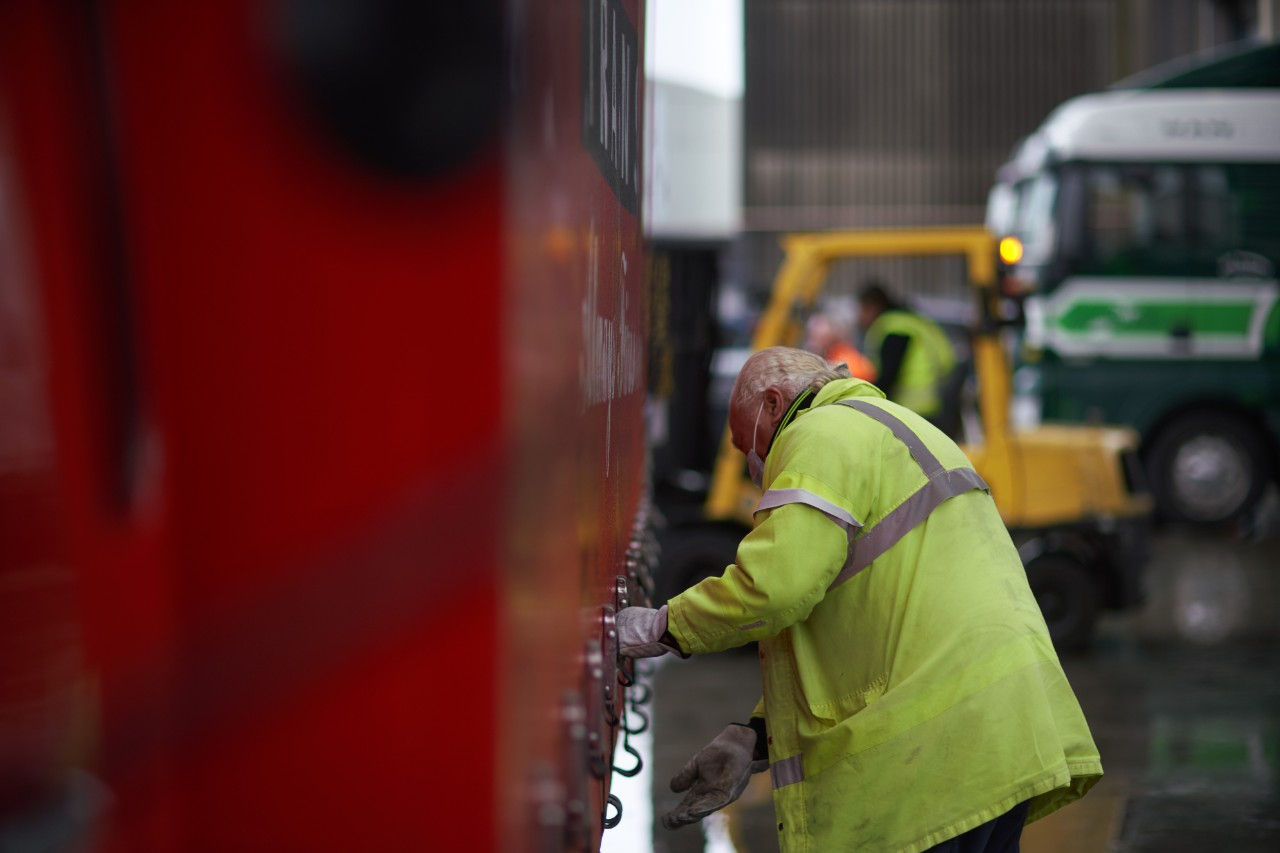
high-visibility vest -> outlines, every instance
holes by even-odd
[[[1063,672],[1014,546],[984,485],[961,450],[934,426],[861,380],[834,380],[820,390],[812,404],[780,429],[768,453],[755,529],[741,541],[734,564],[669,601],[668,626],[683,650],[699,654],[759,641],[764,697],[755,712],[767,718],[769,760],[782,851],[921,851],[1030,801],[1028,820],[1036,819],[1083,795],[1103,771],[1084,717]]]
[[[884,370],[880,360],[881,346],[888,335],[903,335],[909,339],[891,399],[927,417],[932,417],[940,413],[942,407],[939,386],[955,365],[956,359],[954,350],[944,331],[932,320],[910,311],[894,309],[883,312],[875,319],[865,333],[863,347],[870,356],[878,371]]]

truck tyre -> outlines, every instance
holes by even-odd
[[[692,526],[670,528],[663,540],[655,587],[655,606],[659,606],[669,599],[708,577],[721,575],[735,557],[737,546],[746,531],[727,526]]]
[[[1096,580],[1076,559],[1060,554],[1045,554],[1034,559],[1025,566],[1030,587],[1043,615],[1055,647],[1060,650],[1072,650],[1086,647],[1091,642],[1099,611],[1100,591]]]
[[[1233,520],[1250,511],[1261,497],[1270,473],[1270,461],[1266,446],[1254,428],[1238,416],[1200,411],[1181,416],[1159,432],[1152,443],[1147,457],[1149,476],[1160,515],[1167,519],[1209,525]]]

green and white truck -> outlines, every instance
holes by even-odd
[[[1159,71],[1061,104],[1000,169],[989,199],[986,225],[1002,237],[1001,255],[1006,265],[1004,288],[1024,308],[1025,328],[1015,386],[1024,420],[1091,421],[1131,425],[1142,435],[1142,455],[1159,511],[1167,518],[1215,525],[1248,516],[1277,474],[1280,455],[1280,172],[1280,44],[1266,44],[1188,67]]]

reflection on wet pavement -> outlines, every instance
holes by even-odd
[[[1280,531],[1270,529],[1245,542],[1221,534],[1174,529],[1157,532],[1147,576],[1148,598],[1142,610],[1104,618],[1091,651],[1063,657],[1063,664],[1085,710],[1107,773],[1086,798],[1026,828],[1022,849],[1031,853],[1090,851],[1133,853],[1219,850],[1228,853],[1280,850],[1280,565]],[[606,836],[605,851],[648,850],[676,853],[735,850],[746,853],[777,850],[767,774],[758,774],[743,796],[709,832],[695,826],[672,832],[661,827],[660,816],[679,801],[666,784],[685,761],[728,722],[745,720],[759,696],[759,674],[755,654],[747,650],[666,663],[655,674],[654,721],[649,781],[652,813],[638,808]],[[644,814],[645,826],[626,820]]]

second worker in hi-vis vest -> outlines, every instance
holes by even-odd
[[[705,654],[759,641],[764,696],[746,723],[731,723],[672,780],[672,789],[689,793],[663,821],[670,828],[692,823],[738,798],[753,771],[769,769],[781,849],[787,851],[1016,850],[1022,826],[1082,796],[1103,774],[1098,751],[1060,664],[1014,546],[982,479],[957,445],[921,416],[887,400],[875,386],[829,368],[821,358],[801,350],[773,346],[753,355],[741,370],[730,400],[731,435],[764,490],[751,530],[722,576],[705,580],[656,609],[628,607],[617,615],[622,655]]]

